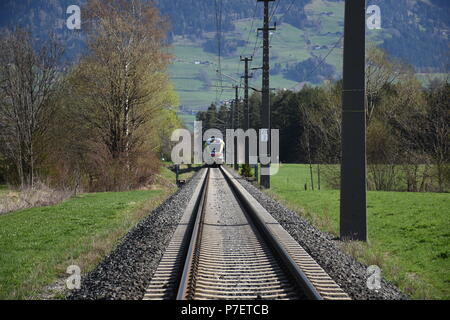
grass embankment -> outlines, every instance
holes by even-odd
[[[65,285],[64,280],[70,275],[65,273],[68,265],[78,265],[83,273],[88,272],[117,245],[120,238],[124,235],[139,221],[146,216],[155,208],[170,194],[175,191],[176,187],[161,187],[156,190],[137,190],[125,192],[115,192],[80,194],[56,205],[43,207],[30,208],[9,213],[0,216],[0,299],[9,299],[50,298],[63,296]],[[161,176],[171,183],[175,183],[175,174],[166,168],[162,168]],[[45,286],[59,284],[59,288],[54,291]],[[194,174],[191,172],[184,175],[184,179]]]
[[[446,193],[420,193],[368,191],[367,198],[368,232],[369,242],[366,244],[355,242],[343,244],[344,249],[363,262],[378,265],[386,278],[390,280],[413,298],[420,299],[450,299],[450,265],[449,261],[450,249],[450,195]],[[314,182],[316,190],[311,191],[309,165],[283,164],[278,174],[271,178],[271,193],[289,207],[295,210],[320,229],[336,235],[339,235],[339,190],[330,190],[322,180],[321,190],[317,190],[317,167],[314,165]],[[304,184],[308,182],[308,192],[304,188]]]

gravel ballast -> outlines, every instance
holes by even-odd
[[[87,274],[82,276],[81,289],[72,291],[67,299],[142,299],[146,289],[164,253],[201,176],[198,171],[185,185],[132,229],[121,241],[114,251],[109,255],[93,270]],[[227,170],[237,178],[242,185],[286,230],[321,266],[352,299],[409,299],[401,291],[383,278],[380,290],[371,290],[367,288],[367,266],[358,262],[340,249],[332,235],[323,232],[312,226],[295,212],[288,209],[259,190],[249,182],[239,176],[233,170]]]
[[[228,170],[242,185],[284,228],[321,266],[334,280],[352,299],[388,300],[409,299],[396,286],[382,278],[380,290],[370,290],[367,286],[367,278],[366,271],[368,266],[357,261],[348,254],[342,251],[337,244],[333,236],[327,233],[321,231],[314,227],[295,212],[290,210],[261,191],[245,179],[240,176],[233,170]]]
[[[82,275],[81,288],[70,293],[67,298],[80,300],[95,299],[108,299],[133,300],[142,299],[146,288],[150,282],[152,276],[156,270],[163,254],[170,241],[172,236],[197,185],[201,176],[198,171],[186,184],[133,228],[123,238],[118,246],[93,270],[86,275]]]

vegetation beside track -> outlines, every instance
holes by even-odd
[[[5,185],[0,185],[0,195],[4,194],[8,192],[8,187]]]
[[[111,251],[122,237],[137,223],[147,215],[177,189],[175,185],[175,174],[164,166],[160,173],[164,185],[153,186],[151,190],[138,190],[122,192],[89,193],[77,195],[57,205],[31,208],[8,213],[0,216],[0,299],[24,299],[63,298],[65,289],[65,279],[70,276],[66,272],[68,265],[78,265],[83,273],[90,271]],[[193,171],[182,175],[181,178],[186,179],[193,175]]]
[[[425,193],[369,191],[367,195],[367,207],[369,240],[368,244],[357,242],[342,243],[343,248],[359,260],[370,265],[374,264],[380,267],[384,276],[395,284],[407,294],[416,299],[450,299],[450,263],[449,259],[450,251],[450,222],[448,216],[450,209],[450,195],[446,193]],[[321,230],[329,232],[335,235],[339,235],[339,190],[331,190],[324,181],[321,182],[321,190],[317,190],[317,174],[314,170],[315,192],[310,189],[310,173],[308,165],[296,164],[282,164],[277,175],[272,176],[270,194],[292,209],[300,214]],[[308,183],[308,191],[304,189],[304,183]]]

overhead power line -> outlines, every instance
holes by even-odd
[[[222,28],[222,1],[220,0],[215,0],[215,4],[216,26],[216,33],[218,49],[218,63],[219,77],[217,80],[218,87],[223,85],[223,81],[222,76],[221,55],[221,50]],[[219,88],[217,88],[216,91],[216,102],[219,101],[223,93],[223,89],[221,90],[219,95]]]
[[[312,76],[325,61],[326,59],[337,46],[341,41],[343,39],[344,35],[341,35],[341,36],[338,40],[328,52],[321,60],[316,66],[305,78],[305,80],[309,80],[307,79]],[[288,89],[291,90],[297,86],[299,84],[297,84],[290,88]]]
[[[251,26],[248,33],[246,43],[244,47],[241,51],[240,56],[243,56],[248,46],[251,34],[254,32],[254,29],[253,29],[258,5],[257,7],[258,2],[256,0],[252,18]],[[241,63],[243,61],[239,60],[238,64],[238,68],[236,72],[238,74],[240,69]]]

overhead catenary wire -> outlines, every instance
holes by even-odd
[[[216,27],[216,33],[218,49],[218,68],[219,72],[218,78],[216,82],[218,86],[222,86],[223,82],[222,75],[221,56],[221,52],[222,28],[222,1],[220,0],[215,0],[215,5]],[[218,87],[216,90],[216,104],[221,99],[223,92],[223,88],[221,91]],[[220,90],[220,95],[219,93]]]
[[[280,19],[281,21],[287,13],[291,11],[290,10],[296,1],[297,0],[292,0],[290,4],[285,12]],[[276,33],[273,33],[270,39],[271,42],[273,37]]]
[[[248,46],[248,45],[250,38],[251,35],[254,30],[253,28],[258,6],[257,7],[258,2],[256,0],[252,18],[251,26],[248,33],[246,43],[243,49],[241,50],[240,55],[240,56],[244,55],[245,52]],[[238,63],[238,68],[236,72],[238,75],[239,73],[239,72],[241,64],[242,61],[240,59]]]
[[[305,78],[305,80],[306,80],[314,74],[320,66],[324,63],[326,59],[337,46],[342,40],[344,36],[345,35],[341,35],[341,37],[337,40],[333,46],[321,60],[316,66]],[[295,88],[298,84],[297,84],[292,87],[287,90],[291,90]]]
[[[306,79],[307,79],[315,73],[318,69],[325,61],[327,57],[328,57],[341,41],[343,39],[343,35],[341,35],[341,36],[327,53],[316,66],[305,78]],[[286,14],[290,12],[290,10],[294,4],[295,4],[296,0],[292,0],[287,9],[283,15],[280,19],[281,20],[283,19]],[[271,38],[270,40],[271,42],[273,38],[276,33],[277,32],[273,33]],[[297,86],[299,84],[297,84],[292,87],[287,90],[291,90]],[[272,14],[271,18],[275,15],[276,9],[275,9]]]
[[[276,0],[276,5],[272,12],[272,13],[269,18],[269,23],[275,15],[278,9],[279,5],[280,4],[282,0],[278,0],[277,2]]]
[[[341,41],[343,37],[343,34],[324,56],[320,60],[314,68],[305,78],[306,81],[321,67],[328,57],[333,51]],[[240,57],[247,50],[251,34],[253,30],[254,23],[257,12],[257,2],[254,8],[251,26],[249,31],[247,35],[247,40],[245,45],[241,52]],[[256,32],[254,44],[253,49],[251,56],[255,58],[261,49],[262,37],[260,37],[259,32]],[[276,4],[269,17],[269,23],[277,15],[278,9],[284,7],[279,5],[282,0],[277,0]],[[280,18],[280,20],[283,20],[284,16],[289,13],[292,8],[296,2],[296,0],[291,0],[285,11]],[[238,74],[242,64],[240,60],[237,65],[238,65],[237,74]],[[274,31],[271,36],[270,42],[276,34]],[[297,84],[287,90],[293,90],[298,84]],[[221,74],[221,67],[219,63],[219,71]],[[252,63],[250,61],[250,69]],[[220,83],[222,86],[222,79]],[[242,83],[242,79],[240,85],[240,87]]]
[[[240,55],[241,57],[247,48],[249,42],[250,36],[253,30],[254,21],[256,16],[257,10],[257,6],[258,2],[256,1],[255,0],[255,5],[253,13],[252,21],[250,29],[248,33],[247,38],[246,44],[242,50]],[[256,32],[256,36],[254,45],[253,52],[251,55],[252,57],[256,56],[257,53],[261,47],[260,45],[263,39],[259,37],[259,32]],[[276,5],[272,11],[269,18],[269,23],[275,15],[277,11],[282,0],[277,0]],[[238,65],[237,72],[235,73],[239,74],[239,72],[241,65],[241,61],[239,61],[237,65]],[[221,74],[220,62],[219,64],[219,71]],[[250,62],[250,66],[249,66],[251,69],[252,62]],[[240,87],[242,84],[242,80],[241,78]],[[292,1],[291,5],[291,7],[293,3]]]
[[[256,57],[257,53],[258,53],[262,46],[261,47],[262,38],[259,37],[259,32],[257,32],[254,46],[253,50],[252,57]],[[276,4],[269,17],[269,23],[271,22],[277,11],[282,0],[277,0],[276,3]],[[250,62],[249,68],[253,67],[252,66],[252,62]]]

